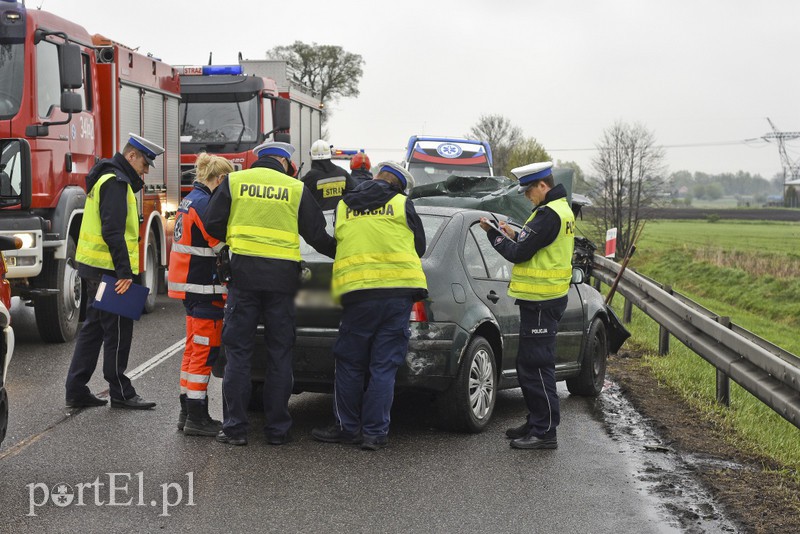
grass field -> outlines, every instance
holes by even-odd
[[[789,223],[721,221],[713,223],[705,221],[649,221],[646,226],[630,264],[633,269],[673,288],[720,315],[730,316],[732,321],[794,354],[800,353],[800,223]],[[646,353],[645,362],[659,380],[729,430],[730,441],[741,449],[766,455],[787,467],[794,477],[800,477],[800,429],[789,423],[739,386],[731,384],[731,409],[719,407],[715,401],[714,368],[677,341],[673,341],[668,357],[657,356],[658,325],[641,312],[635,311],[631,329],[633,336],[631,343]]]

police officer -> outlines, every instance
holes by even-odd
[[[232,280],[229,284],[222,336],[227,358],[223,383],[223,427],[216,439],[223,444],[246,445],[248,425],[246,412],[251,389],[250,369],[256,330],[259,320],[264,317],[267,351],[267,372],[264,385],[265,433],[268,444],[280,445],[290,440],[289,431],[292,421],[287,407],[293,385],[291,350],[295,339],[295,296],[299,287],[300,261],[299,236],[321,253],[334,258],[336,242],[325,230],[326,222],[319,207],[303,183],[286,174],[295,148],[288,143],[268,142],[253,149],[259,158],[250,169],[229,174],[214,193],[208,207],[205,223],[210,236],[227,243],[232,254],[230,259]]]
[[[370,171],[371,167],[370,160],[362,148],[350,161],[351,176],[357,185],[363,182],[372,180],[373,176]]]
[[[427,297],[426,279],[419,258],[425,253],[426,243],[424,229],[411,201],[403,193],[413,186],[413,176],[396,163],[387,162],[377,165],[378,173],[372,181],[361,183],[337,205],[334,233],[337,243],[332,279],[332,292],[335,299],[340,300],[343,308],[338,337],[333,349],[335,361],[334,424],[326,428],[314,428],[311,435],[319,441],[354,444],[360,443],[363,450],[377,450],[387,445],[395,378],[398,368],[405,360],[409,336],[409,320],[413,302]]]
[[[481,219],[481,224],[494,248],[505,258],[514,264],[508,294],[515,298],[520,310],[520,335],[517,362],[518,378],[529,413],[525,422],[518,427],[506,430],[511,447],[521,449],[557,449],[556,428],[560,421],[559,401],[556,391],[555,368],[555,349],[558,324],[567,306],[568,292],[572,273],[571,264],[574,242],[574,215],[567,201],[565,187],[553,184],[552,162],[535,163],[514,169],[510,172],[519,179],[519,189],[536,207],[518,235],[506,223],[500,223],[500,228],[506,235],[492,228],[485,217]]]
[[[196,162],[196,176],[192,189],[180,203],[175,222],[168,277],[168,293],[170,297],[182,299],[186,314],[186,343],[181,367],[180,384],[180,411],[178,427],[185,435],[216,436],[221,429],[221,423],[211,418],[208,412],[207,390],[212,368],[219,354],[224,311],[224,299],[227,292],[217,279],[215,271],[215,252],[211,249],[219,244],[218,240],[208,235],[203,220],[212,193],[226,175],[234,170],[232,163],[223,157],[199,153]]]
[[[108,384],[112,407],[132,409],[152,409],[157,403],[145,400],[137,394],[130,380],[125,374],[132,340],[133,320],[94,308],[93,304],[102,276],[106,274],[117,278],[113,291],[123,295],[134,280],[139,278],[139,235],[140,219],[135,195],[144,185],[143,177],[154,164],[154,159],[164,152],[163,148],[137,135],[131,134],[121,153],[116,153],[113,158],[100,160],[91,170],[86,178],[87,196],[76,253],[78,272],[87,286],[88,298],[85,320],[79,333],[66,382],[66,404],[69,409],[106,405],[107,401],[92,394],[87,386],[96,367],[101,345],[104,349],[103,374]]]
[[[312,160],[311,169],[302,177],[302,181],[312,194],[322,210],[334,209],[346,190],[350,191],[355,187],[355,183],[351,176],[343,169],[332,163],[331,145],[327,141],[320,139],[313,143],[310,150],[310,155]]]

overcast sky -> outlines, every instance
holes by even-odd
[[[236,63],[238,51],[247,59],[262,59],[269,48],[298,41],[337,45],[363,56],[365,63],[359,98],[344,99],[331,105],[330,142],[341,148],[366,148],[371,159],[400,158],[410,134],[462,136],[484,114],[503,114],[542,144],[555,159],[577,162],[588,174],[601,133],[618,120],[643,123],[666,148],[666,163],[671,171],[684,170],[712,173],[744,171],[770,178],[782,169],[777,146],[761,140],[744,142],[770,132],[767,116],[783,131],[800,131],[800,71],[797,66],[800,0],[500,0],[312,1],[294,0],[283,2],[246,0],[210,1],[138,0],[127,2],[103,0],[28,0],[27,6],[54,12],[84,26],[91,33],[98,33],[176,65],[206,63],[212,51],[215,64]],[[800,158],[800,139],[786,145],[794,161]]]

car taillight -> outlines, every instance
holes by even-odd
[[[418,301],[413,304],[410,316],[410,322],[428,322],[427,313],[423,301]]]

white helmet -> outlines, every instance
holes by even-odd
[[[331,159],[331,150],[332,146],[324,140],[320,139],[311,144],[310,154],[312,160],[318,160]]]

